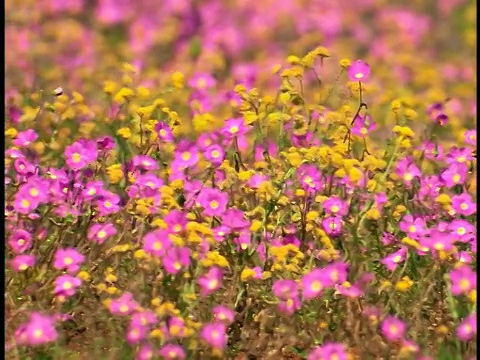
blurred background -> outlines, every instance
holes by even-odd
[[[212,75],[218,89],[232,89],[235,83],[245,83],[266,88],[273,85],[271,68],[277,64],[284,64],[288,55],[302,56],[317,46],[326,46],[331,55],[318,70],[319,76],[327,83],[333,83],[339,76],[339,61],[343,58],[367,60],[372,68],[372,79],[365,91],[375,97],[377,104],[386,104],[397,97],[412,97],[425,104],[452,98],[451,106],[462,119],[472,124],[476,113],[476,2],[472,0],[414,0],[410,1],[376,0],[103,0],[6,0],[6,98],[60,86],[86,94],[98,94],[104,81],[115,79],[123,61],[132,62],[139,70],[135,81],[152,89],[161,86],[163,80],[175,71],[183,71],[187,77],[200,73]],[[310,74],[305,81],[313,83],[317,80]]]

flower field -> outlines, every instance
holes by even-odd
[[[403,1],[387,0],[145,0],[137,1],[120,0],[6,0],[5,117],[5,350],[7,359],[247,359],[366,360],[370,359],[469,360],[477,357],[476,287],[477,283],[476,27],[476,2],[472,0]]]

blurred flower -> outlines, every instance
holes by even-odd
[[[354,81],[356,82],[360,81],[364,82],[368,80],[370,73],[371,72],[370,67],[365,61],[361,60],[356,60],[354,61],[353,61],[348,69],[348,74],[350,81]]]
[[[407,328],[405,323],[396,317],[389,315],[384,319],[381,325],[381,331],[383,336],[389,341],[397,341],[402,340],[405,334]]]

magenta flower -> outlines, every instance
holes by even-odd
[[[309,191],[318,191],[322,189],[323,184],[321,178],[321,173],[315,165],[309,164],[301,164],[297,171],[297,177],[302,186],[304,190]],[[269,180],[265,177],[265,181]],[[261,176],[263,175],[258,175]]]
[[[468,166],[463,163],[458,163],[456,162],[451,164],[448,168],[441,173],[440,178],[449,189],[456,185],[461,184],[465,182],[468,171]]]
[[[84,189],[81,194],[84,199],[86,200],[90,200],[101,194],[105,191],[104,188],[104,183],[101,181],[91,181],[86,184]]]
[[[175,158],[171,165],[172,171],[183,170],[187,168],[195,166],[198,162],[199,158],[198,148],[193,144],[186,141],[181,141],[176,148],[175,154]]]
[[[476,130],[467,130],[464,135],[464,140],[466,144],[471,145],[476,145]]]
[[[153,346],[147,343],[145,343],[141,345],[136,354],[135,360],[150,360],[154,358],[154,351]]]
[[[204,208],[203,213],[206,216],[220,216],[224,214],[227,208],[228,202],[228,194],[221,191],[217,189],[208,188],[204,188],[198,196],[197,202]]]
[[[24,271],[34,266],[36,262],[36,259],[34,255],[17,255],[11,260],[10,265],[15,271]]]
[[[217,321],[225,323],[226,325],[230,325],[234,321],[235,315],[234,311],[226,307],[221,305],[216,305],[212,310],[214,316]]]
[[[455,163],[455,162],[461,164],[474,160],[473,151],[473,149],[469,148],[463,148],[453,147],[449,149],[449,153],[446,156],[446,160],[448,164]]]
[[[178,210],[172,210],[166,215],[165,215],[163,219],[168,226],[168,230],[173,233],[177,234],[182,232],[185,229],[188,222],[187,216],[185,212]]]
[[[138,175],[135,180],[135,184],[141,189],[142,193],[142,197],[152,197],[159,193],[159,189],[164,185],[164,181],[156,175],[152,173],[146,173],[148,174]]]
[[[327,284],[325,272],[321,269],[317,268],[304,275],[301,280],[301,283],[303,298],[307,300],[312,299],[320,295],[323,290],[327,287]]]
[[[342,233],[342,229],[343,223],[342,218],[339,216],[330,216],[321,221],[322,226],[327,235],[329,235],[333,237],[340,235]]]
[[[17,192],[15,196],[15,198],[13,206],[15,211],[21,214],[25,214],[25,215],[29,214],[35,210],[37,208],[39,204],[38,200],[35,199],[21,192]]]
[[[186,353],[184,349],[179,345],[175,344],[167,344],[163,346],[162,346],[160,350],[159,351],[160,357],[161,355],[163,359],[168,360],[184,360],[186,357]]]
[[[16,138],[13,142],[14,145],[20,147],[26,147],[30,145],[32,143],[38,138],[38,134],[32,129],[27,129],[29,130],[22,131],[17,134]]]
[[[55,319],[50,316],[43,315],[39,313],[32,313],[28,321],[20,326],[15,333],[16,340],[18,344],[34,346],[55,342],[58,337],[58,334],[55,328]]]
[[[102,244],[109,238],[117,234],[117,230],[115,226],[111,223],[107,223],[105,224],[95,224],[91,225],[88,231],[87,236],[88,239],[93,241],[97,243],[98,244]]]
[[[359,115],[357,115],[351,128],[351,132],[352,134],[361,138],[365,138],[368,134],[376,129],[377,125],[371,119],[370,115],[363,116]]]
[[[398,264],[404,261],[405,261],[407,250],[407,248],[402,246],[399,250],[389,255],[383,259],[382,258],[381,262],[389,271],[393,271],[397,268]]]
[[[277,309],[281,312],[290,315],[294,314],[298,309],[300,309],[301,305],[300,298],[299,300],[298,296],[285,300],[280,300],[278,304],[277,305]]]
[[[462,341],[468,341],[472,339],[477,333],[477,327],[476,312],[475,312],[466,317],[459,325],[456,330],[456,334],[458,338]]]
[[[363,82],[367,81],[369,77],[371,72],[370,67],[365,61],[361,60],[355,60],[350,66],[348,69],[348,74],[350,81],[355,82],[361,81]]]
[[[177,274],[181,269],[190,265],[190,249],[186,247],[171,247],[165,251],[166,253],[163,258],[162,261],[163,266],[169,274]]]
[[[107,191],[103,191],[101,195],[98,197],[97,202],[98,211],[100,216],[105,216],[113,214],[117,212],[121,209],[119,205],[121,199],[117,194]]]
[[[55,286],[54,291],[55,296],[63,297],[65,298],[70,297],[74,295],[78,287],[82,284],[82,280],[76,277],[67,274],[65,275],[61,275],[56,278],[54,282]]]
[[[226,332],[226,325],[220,322],[215,323],[208,323],[203,327],[201,331],[200,336],[205,342],[214,348],[222,350],[226,345],[228,340]]]
[[[204,152],[204,155],[207,160],[214,165],[217,166],[221,165],[225,158],[225,152],[223,148],[219,145],[217,144],[213,144],[206,148]]]
[[[324,280],[326,286],[332,286],[338,284],[344,283],[347,279],[348,273],[348,264],[343,262],[335,262],[330,264],[323,269],[323,272],[325,276]]]
[[[424,235],[426,232],[426,226],[425,222],[423,218],[419,217],[414,218],[412,215],[408,214],[403,217],[399,225],[400,230],[406,233],[409,237],[413,239],[418,240],[420,236]]]
[[[88,140],[80,140],[65,148],[65,154],[66,163],[68,167],[74,170],[80,170],[97,160],[98,152],[96,143],[92,141]]]
[[[85,256],[79,253],[76,249],[72,248],[65,249],[58,249],[55,254],[54,259],[53,267],[58,270],[67,269],[67,272],[71,274],[78,272],[81,264],[85,261]]]
[[[20,254],[28,250],[29,250],[32,245],[32,234],[31,234],[25,230],[21,229],[17,229],[13,231],[8,240],[8,244],[12,249],[15,253]]]
[[[225,121],[225,125],[224,126],[221,130],[222,135],[227,139],[230,140],[241,135],[244,135],[248,130],[244,123],[244,119],[242,118],[232,118]]]
[[[168,236],[168,233],[164,230],[155,230],[145,235],[143,239],[143,250],[157,257],[163,257],[168,249],[172,246],[172,242]]]
[[[201,295],[205,297],[217,290],[221,287],[223,278],[223,272],[221,268],[217,267],[211,267],[206,274],[202,276],[198,279],[198,283],[201,288]]]
[[[136,155],[132,160],[132,166],[137,169],[147,171],[154,171],[159,169],[159,166],[156,160],[146,155]]]
[[[348,207],[349,207],[347,203],[336,196],[331,196],[331,197],[324,201],[322,205],[326,213],[330,215],[337,216],[344,216],[348,214]]]
[[[476,238],[476,227],[468,221],[460,219],[456,219],[449,223],[447,230],[451,232],[453,236],[455,236],[459,242],[467,243],[470,242]]]
[[[155,130],[157,133],[159,139],[167,143],[170,143],[174,141],[174,138],[171,130],[169,126],[166,124],[162,122],[158,122],[155,126]]]
[[[134,300],[133,295],[129,292],[125,292],[118,298],[111,301],[109,308],[110,312],[114,315],[128,315],[135,311],[140,305]]]
[[[186,328],[184,319],[181,319],[183,318],[177,316],[173,316],[168,319],[168,323],[169,335],[173,337],[177,337],[180,338],[185,337],[186,331],[185,333]]]
[[[132,315],[131,320],[131,321],[132,326],[139,326],[137,327],[153,325],[157,323],[158,319],[157,315],[153,312],[148,310],[144,310],[136,313]]]
[[[476,213],[476,203],[472,201],[472,199],[471,195],[465,192],[464,193],[460,195],[456,195],[452,197],[452,207],[456,213],[457,213],[464,216],[468,216],[472,215]]]
[[[421,147],[419,149],[423,151],[425,158],[430,160],[434,160],[438,161],[443,159],[444,157],[444,150],[443,148],[439,143],[429,142],[428,141],[423,143]]]
[[[134,325],[130,323],[130,324],[127,329],[126,335],[126,339],[127,341],[130,345],[134,345],[139,343],[145,339],[148,333],[148,328],[141,326]]]
[[[348,358],[344,345],[340,343],[330,343],[328,342],[321,346],[316,348],[307,355],[307,360],[347,360]]]
[[[298,285],[294,280],[286,279],[279,279],[279,280],[274,281],[272,291],[273,289],[273,294],[278,298],[282,300],[287,301],[287,300],[298,296]]]
[[[418,167],[414,164],[410,158],[407,157],[402,159],[397,162],[396,170],[396,174],[400,177],[401,177],[403,181],[406,185],[410,185],[413,179],[416,178],[421,178],[421,173]]]
[[[194,89],[197,90],[201,91],[213,88],[216,84],[216,80],[215,79],[211,74],[207,73],[196,73],[188,80],[188,85]]]
[[[454,247],[454,243],[456,240],[451,234],[450,232],[442,231],[439,229],[431,229],[428,235],[420,237],[419,243],[422,247],[427,248],[431,250],[442,251],[451,251]]]
[[[466,295],[476,288],[477,281],[476,277],[476,273],[472,270],[470,266],[466,265],[462,265],[452,270],[449,274],[451,283],[451,293],[456,296],[462,295]]]
[[[48,202],[48,194],[45,190],[49,186],[48,182],[44,179],[34,176],[29,178],[27,183],[23,184],[19,187],[18,193],[20,193],[26,198],[33,202],[40,203],[44,203]]]
[[[381,325],[381,330],[382,334],[386,340],[394,342],[402,340],[404,338],[407,328],[405,323],[401,320],[394,316],[389,315],[385,317],[385,318]]]
[[[224,213],[222,217],[222,225],[227,227],[234,231],[239,231],[246,228],[250,227],[250,222],[244,218],[244,214],[241,210],[233,208],[228,208]]]

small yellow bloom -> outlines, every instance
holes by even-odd
[[[112,283],[117,281],[119,279],[113,274],[109,274],[105,277],[105,281],[108,282]]]
[[[397,134],[404,137],[412,138],[416,135],[415,134],[409,127],[405,126],[400,126],[396,125],[393,129],[392,131]]]
[[[16,137],[18,133],[16,129],[14,128],[10,128],[6,130],[5,131],[5,136],[7,137],[14,138]]]
[[[396,290],[400,291],[401,292],[406,292],[410,289],[413,284],[413,281],[409,279],[408,275],[407,277],[401,278],[403,279],[398,282],[397,282],[395,286]]]
[[[121,136],[121,137],[125,139],[129,139],[132,135],[130,128],[124,127],[117,131],[117,134]]]
[[[111,286],[107,288],[106,291],[108,294],[113,295],[117,293],[119,291],[118,288],[114,287],[115,286]]]
[[[115,82],[111,81],[105,81],[104,84],[103,91],[106,93],[111,95],[112,94],[117,90],[118,86]]]
[[[253,269],[248,268],[244,268],[241,273],[240,277],[241,281],[247,281],[255,277],[256,273]]]
[[[351,64],[351,60],[346,58],[344,58],[340,60],[340,64],[342,68],[347,69]]]
[[[184,87],[185,78],[183,73],[177,71],[172,74],[171,79],[172,83],[174,87],[180,89]]]
[[[84,271],[80,271],[77,275],[77,277],[84,281],[88,281],[90,278],[90,276],[88,272]]]

